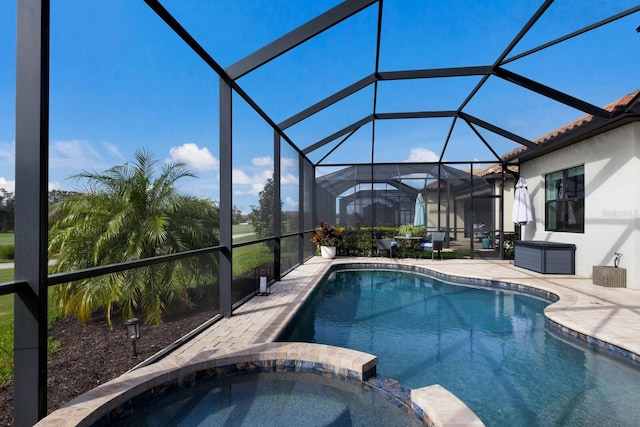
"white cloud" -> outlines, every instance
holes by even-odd
[[[299,182],[298,177],[299,176],[288,173],[287,174],[283,174],[281,177],[281,183],[284,184],[298,184]]]
[[[74,171],[71,173],[77,173],[81,169],[85,170],[92,169],[105,169],[105,163],[102,157],[94,148],[92,144],[85,140],[69,140],[67,141],[54,141],[51,147],[51,151],[50,155],[52,168],[57,168]]]
[[[258,171],[258,172],[251,176],[239,169],[234,169],[232,172],[232,182],[234,186],[234,195],[249,195],[256,196],[263,190],[267,180],[273,176],[273,172],[269,170]]]
[[[11,143],[6,143],[0,142],[0,163],[7,163],[13,165],[15,161],[15,144]]]
[[[106,149],[112,156],[120,159],[125,160],[125,158],[120,151],[119,147],[114,144],[106,142],[101,143],[103,144]]]
[[[87,140],[72,140],[62,141],[58,140],[51,143],[50,148],[50,168],[53,180],[48,183],[48,190],[59,190],[63,187],[60,180],[84,170],[98,169],[98,170],[110,167],[99,152]],[[0,163],[9,162],[13,165],[15,156],[14,144],[0,143]],[[10,191],[15,192],[15,182],[5,177],[0,177],[0,187]],[[118,155],[122,157],[117,150],[112,144],[105,143],[104,145],[110,153]],[[61,171],[66,175],[59,177]]]
[[[266,183],[269,179],[273,177],[273,159],[269,156],[264,156],[260,157],[256,157],[251,160],[252,165],[258,168],[265,168],[254,170],[253,176],[239,169],[234,169],[232,179],[234,186],[234,194],[239,195],[248,195],[257,196],[263,190]],[[290,173],[282,175],[282,184],[297,184],[299,181],[298,176]],[[283,169],[294,166],[296,163],[294,158],[283,158],[281,165]],[[251,188],[244,189],[235,187],[237,185],[247,185]]]
[[[251,188],[248,192],[248,194],[257,195],[263,190],[266,183],[273,175],[273,171],[269,170],[263,170],[253,175],[252,179]]]
[[[0,165],[3,165],[1,169],[5,174],[10,175],[14,174],[15,152],[15,144],[9,143],[0,142]],[[15,181],[9,179],[5,176],[0,176],[0,188],[4,188],[6,191],[14,193],[15,191]],[[5,167],[4,165],[9,165],[9,167]]]
[[[283,157],[281,160],[281,165],[282,169],[283,169],[295,166],[297,164],[295,159]]]
[[[219,160],[214,156],[211,153],[206,147],[200,148],[194,143],[187,143],[180,146],[171,148],[169,152],[170,154],[170,159],[167,159],[167,162],[174,161],[179,161],[185,163],[199,171],[218,170],[219,168]]]
[[[252,159],[252,165],[260,167],[271,166],[273,165],[273,161],[271,157],[269,156],[266,156],[262,157],[257,157]]]
[[[258,183],[251,183],[253,184],[249,184],[249,188],[245,189],[234,188],[233,193],[233,195],[240,196],[257,196],[264,188],[264,184]]]
[[[4,177],[0,177],[0,188],[1,188],[9,192],[15,193],[15,181],[13,180],[8,180]],[[49,182],[48,185],[48,191],[61,189],[60,188],[60,184],[57,182]]]
[[[251,185],[251,190],[247,193],[253,195],[255,195],[254,196],[259,194],[264,188],[265,184],[264,183],[256,182]]]
[[[264,156],[262,157],[256,157],[251,160],[252,164],[257,167],[273,167],[274,163],[272,157],[268,156]],[[296,159],[292,158],[283,157],[281,160],[281,168],[284,169],[296,166],[297,164]]]
[[[254,176],[254,181],[262,183],[264,185],[269,179],[273,177],[273,171],[269,170],[264,170],[259,173],[255,175]]]
[[[285,200],[285,205],[289,207],[296,208],[299,206],[299,202],[291,197],[286,197]]]
[[[252,183],[252,179],[243,171],[239,169],[233,169],[232,172],[232,183],[235,184],[250,184]]]
[[[8,180],[3,177],[0,177],[0,188],[4,188],[7,192],[11,192],[14,193],[15,191],[15,181]]]
[[[439,161],[440,156],[434,152],[430,150],[423,148],[413,148],[411,152],[407,161],[412,162],[435,162]]]

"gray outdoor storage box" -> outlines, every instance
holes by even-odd
[[[515,266],[531,270],[545,274],[575,274],[575,252],[576,248],[574,244],[561,243],[544,241],[515,241]]]

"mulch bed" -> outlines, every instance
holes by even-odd
[[[109,328],[103,317],[97,317],[83,325],[74,318],[70,317],[57,321],[50,330],[49,335],[61,343],[60,350],[48,357],[48,413],[62,406],[75,397],[99,385],[117,377],[172,343],[212,317],[214,313],[206,310],[192,309],[164,318],[162,325],[152,326],[141,325],[140,332],[141,337],[137,343],[138,356],[134,356],[131,343],[127,341],[124,327],[119,319],[114,319],[114,328]],[[0,426],[13,426],[13,381],[0,386]]]

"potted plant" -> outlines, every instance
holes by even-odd
[[[316,246],[316,248],[320,250],[321,255],[325,258],[335,258],[337,246],[340,240],[340,232],[333,226],[321,220],[318,223],[315,234],[311,240]]]
[[[414,233],[416,229],[414,225],[412,224],[406,223],[408,224],[402,224],[398,229],[398,231],[399,235],[407,237],[413,237]]]

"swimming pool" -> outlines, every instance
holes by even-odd
[[[597,352],[563,341],[546,327],[543,311],[549,302],[511,292],[452,285],[424,276],[394,271],[365,270],[337,272],[326,279],[296,318],[294,327],[288,329],[280,340],[316,342],[346,347],[377,355],[379,359],[377,372],[413,388],[440,384],[460,398],[489,426],[494,425],[637,425],[640,413],[636,400],[640,393],[640,371]]]

